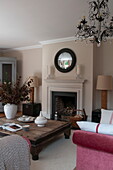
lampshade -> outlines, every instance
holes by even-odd
[[[38,87],[38,83],[39,85],[38,81],[38,77],[36,76],[31,76],[30,75],[29,80],[33,80],[32,81],[30,85],[30,87]]]
[[[97,85],[96,89],[99,90],[112,90],[113,88],[113,81],[112,76],[106,75],[99,75],[97,79]]]

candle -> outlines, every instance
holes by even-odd
[[[51,75],[51,66],[47,65],[47,75]]]
[[[51,66],[47,65],[47,73],[48,77],[47,75],[48,78],[53,78],[54,77],[55,69],[53,65],[49,65]]]
[[[51,73],[50,66],[48,66],[48,75],[52,74]]]
[[[77,75],[80,75],[81,72],[80,65],[77,65],[76,67],[76,71]]]
[[[50,66],[50,74],[53,75],[54,75],[54,66]]]

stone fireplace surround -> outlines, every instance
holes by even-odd
[[[46,80],[45,78],[46,86],[47,89],[46,90],[47,92],[45,96],[45,98],[47,102],[46,101],[47,114],[47,118],[51,118],[52,110],[52,92],[76,92],[77,94],[77,109],[83,109],[83,87],[85,80],[83,79],[65,79],[55,78],[51,79],[47,78]]]

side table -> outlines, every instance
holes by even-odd
[[[95,109],[97,110],[93,110],[92,113],[92,122],[100,123],[101,115],[101,109]]]
[[[41,103],[24,103],[23,106],[22,110],[23,114],[23,115],[34,116],[34,117],[39,116],[41,109]]]

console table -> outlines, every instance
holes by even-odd
[[[28,131],[24,131],[23,129],[19,131],[15,132],[11,132],[4,130],[0,130],[0,132],[8,134],[16,134],[18,135],[27,137],[30,140],[31,144],[31,149],[32,159],[34,160],[38,160],[39,158],[39,154],[43,148],[44,147],[45,147],[48,142],[49,141],[54,138],[58,135],[64,132],[65,138],[69,138],[71,129],[70,127],[70,123],[68,122],[53,120],[48,120],[48,121],[45,127],[39,127],[34,123],[24,123],[17,121],[17,118],[12,120],[9,120],[3,117],[4,118],[0,118],[0,125],[3,125],[5,123],[15,123],[19,124],[23,126],[23,125],[28,124],[30,125],[30,130]]]
[[[101,109],[95,109],[97,110],[93,110],[92,113],[92,122],[100,123],[101,115]]]

